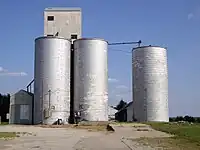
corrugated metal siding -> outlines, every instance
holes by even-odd
[[[33,96],[32,96],[25,91],[21,90],[20,91],[13,95],[11,95],[10,112],[9,111],[10,116],[9,121],[10,124],[32,124],[32,109],[33,105],[32,107]],[[26,105],[30,108],[25,110],[26,109],[23,108],[24,105]],[[26,118],[22,118],[23,115],[26,115]],[[23,114],[21,113],[20,112],[20,111],[24,113]]]
[[[159,47],[154,47],[148,46],[150,47],[139,47],[133,50],[133,95],[134,117],[139,121],[164,121],[168,122],[169,120],[168,109],[168,77],[167,58],[167,54],[166,49]]]
[[[107,67],[107,42],[102,40],[94,39],[84,39],[80,40],[76,40],[74,43],[74,107],[75,111],[81,111],[81,118],[85,120],[92,121],[108,121],[108,91],[107,86],[108,82]]]
[[[35,101],[34,109],[35,118],[34,120],[35,124],[43,123],[46,124],[52,124],[58,120],[58,119],[62,119],[64,123],[67,123],[70,113],[70,68],[71,42],[68,40],[60,38],[47,37],[43,37],[35,40],[35,83],[34,85],[35,97],[34,103]],[[44,116],[44,111],[48,110],[51,115],[47,117]]]
[[[126,108],[127,110],[127,122],[132,122],[133,120],[133,103]]]

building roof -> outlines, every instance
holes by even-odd
[[[77,7],[49,7],[44,9],[46,10],[44,11],[81,11],[81,8]]]
[[[126,107],[128,107],[133,104],[133,101],[130,102],[117,112],[118,113],[119,113],[124,110],[128,108]]]

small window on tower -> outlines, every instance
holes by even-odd
[[[77,35],[71,35],[71,39],[77,39]]]
[[[49,21],[54,21],[54,16],[48,16],[47,19]]]

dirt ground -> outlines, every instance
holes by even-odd
[[[0,132],[17,132],[22,134],[14,139],[10,140],[0,139],[0,150],[26,150],[30,149],[37,150],[92,150],[153,150],[158,148],[152,148],[146,144],[145,146],[131,139],[135,139],[143,137],[168,137],[169,135],[152,129],[148,126],[137,126],[133,127],[133,125],[118,125],[114,124],[116,125],[112,125],[115,130],[112,134],[104,131],[92,132],[84,129],[64,128],[45,128],[33,126],[16,126],[10,125],[4,126],[0,126]]]

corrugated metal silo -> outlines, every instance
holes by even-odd
[[[106,41],[99,39],[92,39],[85,38],[79,39],[74,41],[74,111],[80,111],[81,115],[81,119],[89,121],[108,121],[108,114],[107,110],[108,104],[108,78],[107,69],[108,71],[107,64],[107,50],[108,44]]]
[[[25,91],[23,90],[21,90],[16,93],[12,95],[11,96],[10,101],[9,118],[9,124],[24,124],[29,125],[33,123],[32,121],[33,117],[33,94]]]
[[[62,119],[63,122],[66,123],[68,122],[68,118],[70,114],[70,60],[71,42],[66,39],[58,37],[40,37],[35,40],[35,76],[34,93],[35,91],[34,102],[35,102],[34,107],[35,116],[34,121],[35,124],[43,123],[44,124],[51,124],[55,123],[58,119]]]
[[[167,52],[165,48],[158,47],[154,46],[145,46],[143,47],[138,47],[133,49],[133,62],[132,66],[133,70],[133,97],[134,117],[139,121],[160,121],[167,122],[169,121],[168,106],[168,75],[167,56]]]

